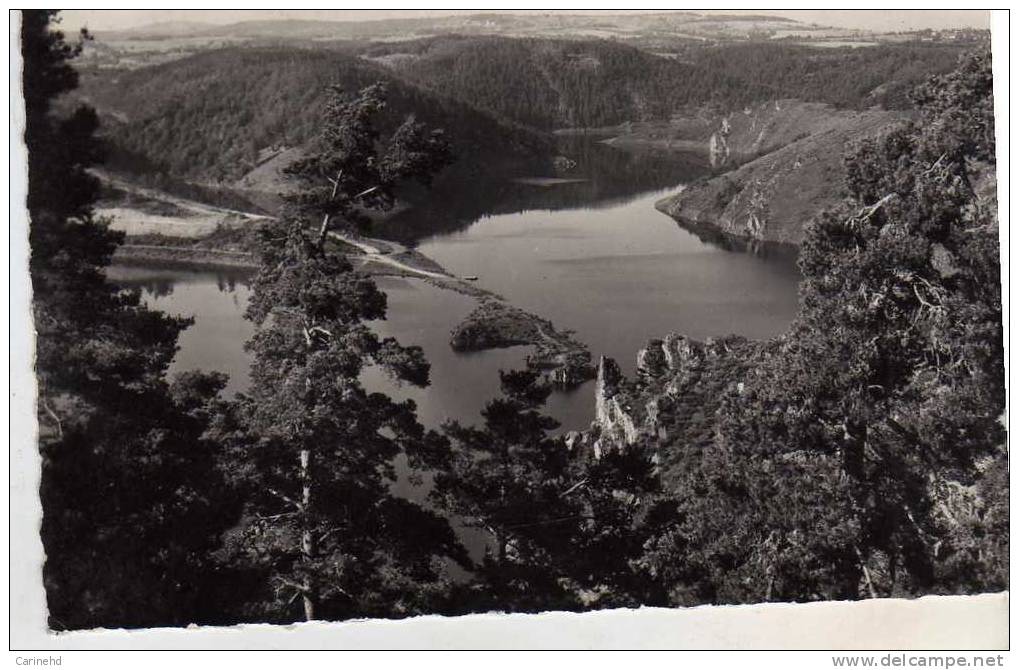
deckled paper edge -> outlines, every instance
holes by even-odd
[[[875,600],[843,603],[775,604],[679,609],[646,608],[585,613],[546,613],[534,615],[489,614],[450,618],[431,616],[395,621],[376,620],[282,626],[254,625],[214,628],[85,631],[55,634],[47,630],[45,598],[41,569],[45,557],[40,539],[39,460],[36,445],[34,350],[28,275],[27,213],[24,207],[27,180],[19,44],[20,16],[11,10],[10,70],[11,78],[10,217],[10,435],[9,586],[11,649],[248,649],[267,648],[322,649],[609,649],[1003,649],[1008,647],[1008,593],[967,596],[930,596],[915,600]],[[1008,346],[1008,14],[992,12],[1000,217],[1002,224],[1003,304],[1005,308],[1006,369]]]

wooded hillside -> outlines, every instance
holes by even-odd
[[[455,130],[454,149],[459,158],[472,157],[477,168],[480,154],[528,160],[547,148],[544,141],[535,134],[509,127],[459,102],[424,93],[396,79],[384,69],[354,57],[325,50],[270,48],[246,49],[237,48],[211,51],[173,62],[132,71],[90,73],[82,77],[82,94],[95,106],[106,123],[104,133],[122,151],[119,160],[125,161],[124,151],[149,164],[149,170],[169,172],[175,176],[201,180],[234,181],[255,167],[266,149],[300,146],[310,140],[322,115],[327,87],[336,85],[353,92],[380,80],[387,84],[389,101],[381,122],[390,130],[409,112],[425,122]]]
[[[675,53],[659,55],[613,42],[485,37],[444,36],[420,40],[373,45],[365,50],[364,56],[389,67],[409,81],[515,121],[540,128],[595,127],[644,120],[659,120],[709,104],[724,113],[756,101],[791,98],[861,109],[876,105],[892,108],[909,108],[906,92],[929,75],[951,71],[964,47],[955,45],[914,43],[857,48],[845,47],[826,49],[798,45],[761,42],[682,46]]]

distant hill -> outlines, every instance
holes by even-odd
[[[237,44],[342,47],[346,45],[363,45],[377,41],[399,41],[448,35],[522,37],[564,40],[603,39],[644,49],[650,52],[672,53],[687,46],[710,46],[722,43],[775,39],[805,41],[818,40],[861,39],[861,32],[804,24],[780,17],[703,15],[686,12],[664,12],[652,14],[589,15],[551,14],[483,14],[402,18],[368,21],[281,20],[255,20],[222,25],[185,22],[156,23],[127,30],[93,30],[96,39],[85,46],[84,59],[96,66],[111,68],[135,68],[181,58],[203,50]],[[868,33],[865,40],[875,37]]]
[[[361,51],[363,57],[390,68],[408,81],[447,96],[453,97],[505,118],[539,128],[596,127],[690,115],[692,109],[707,106],[724,113],[755,102],[786,98],[827,103],[842,108],[864,109],[874,106],[902,109],[910,105],[904,93],[928,76],[953,70],[965,45],[904,44],[867,47],[821,49],[798,45],[761,42],[685,46],[670,58],[607,40],[557,40],[492,37],[445,36],[426,39],[372,44]]]
[[[91,31],[105,39],[109,38],[118,39],[162,39],[184,37],[190,37],[207,33],[211,28],[210,24],[197,21],[162,21],[145,24],[127,30],[113,31]]]
[[[674,196],[661,200],[656,206],[688,227],[707,236],[722,235],[751,241],[800,245],[808,221],[841,198],[842,160],[847,146],[857,140],[879,133],[883,128],[912,117],[906,91],[930,76],[954,70],[963,47],[912,44],[847,50],[831,54],[778,45],[732,45],[696,60],[704,67],[718,67],[728,71],[738,67],[762,83],[812,99],[840,104],[841,109],[816,102],[780,100],[749,106],[719,118],[708,141],[712,162],[717,168],[739,166],[727,173],[695,183]],[[703,136],[703,121],[698,127]]]
[[[837,29],[805,24],[782,17],[763,15],[705,15],[688,12],[664,12],[641,14],[517,14],[483,13],[465,15],[429,16],[358,21],[298,20],[255,20],[224,24],[189,23],[186,36],[215,38],[338,39],[384,39],[431,36],[443,34],[566,37],[607,37],[622,39],[664,33],[679,34],[698,39],[716,38],[769,37],[783,30],[836,33]],[[185,36],[179,23],[161,23],[126,30],[97,32],[100,38],[115,39],[178,37]]]
[[[800,44],[764,42],[730,43],[707,48],[687,48],[681,55],[697,68],[716,73],[719,77],[738,78],[768,90],[767,99],[791,98],[826,103],[842,108],[864,109],[875,105],[896,110],[911,107],[906,94],[931,75],[949,72],[955,68],[962,53],[981,41],[977,35],[974,40],[943,43],[915,41],[860,47],[819,48]]]
[[[628,46],[603,40],[556,40],[525,38],[446,36],[413,41],[375,44],[363,51],[363,57],[386,66],[408,81],[447,97],[454,97],[499,116],[538,128],[591,127],[613,125],[626,121],[667,118],[678,111],[708,104],[727,109],[769,96],[767,89],[716,69],[709,69],[659,56]]]
[[[114,144],[116,161],[136,172],[164,172],[180,178],[219,183],[234,182],[255,168],[275,148],[302,146],[317,133],[328,86],[337,84],[352,92],[377,81],[387,83],[390,102],[382,124],[392,128],[411,112],[424,122],[448,131],[463,168],[482,173],[516,162],[528,167],[548,158],[550,143],[538,134],[501,123],[460,102],[423,92],[399,80],[386,70],[365,61],[327,50],[287,48],[232,48],[206,52],[164,64],[128,71],[88,71],[82,78],[81,95],[98,109],[104,122],[104,135]]]
[[[79,95],[101,112],[104,136],[111,145],[110,168],[156,186],[191,191],[186,181],[240,190],[244,199],[270,211],[280,188],[279,171],[317,132],[327,86],[337,84],[352,92],[381,79],[390,89],[390,105],[382,124],[391,129],[408,114],[447,131],[459,160],[440,177],[435,196],[446,210],[466,183],[480,192],[499,193],[513,177],[554,174],[555,145],[546,131],[557,128],[617,126],[614,143],[717,154],[716,167],[730,167],[763,156],[727,176],[689,188],[664,209],[687,221],[707,222],[733,234],[796,244],[804,219],[837,195],[839,161],[844,145],[872,123],[904,116],[880,111],[881,106],[906,107],[896,91],[928,75],[951,69],[962,46],[912,44],[831,50],[767,43],[700,46],[670,58],[606,40],[562,40],[461,35],[356,45],[303,47],[243,45],[204,51],[164,63],[131,69],[85,68]],[[441,213],[462,220],[495,204],[471,202],[469,207]],[[765,203],[769,216],[749,217]],[[409,193],[408,200],[420,203],[422,194]]]

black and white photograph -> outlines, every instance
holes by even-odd
[[[1007,59],[989,10],[657,10],[11,9],[11,143],[11,170],[25,173],[11,197],[12,233],[24,237],[25,332],[27,381],[10,386],[30,407],[10,479],[40,516],[24,523],[34,559],[12,539],[10,560],[39,583],[39,633],[57,641],[84,631],[174,629],[429,619],[470,621],[472,616],[664,612],[751,605],[898,602],[905,607],[984,603],[979,637],[942,637],[937,647],[1008,647],[1010,489],[1006,400],[1006,333],[997,148],[1009,119],[995,116],[998,58]],[[629,639],[629,646],[784,647],[737,634],[708,638],[684,627],[684,641]],[[512,637],[483,641],[444,637],[444,648],[527,646]],[[619,647],[611,638],[567,638],[547,643],[560,648]],[[804,631],[800,646],[870,648],[864,640],[829,643]]]

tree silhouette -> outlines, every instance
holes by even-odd
[[[207,558],[229,513],[218,504],[213,445],[203,440],[207,405],[225,382],[217,376],[189,375],[170,385],[163,377],[176,349],[177,336],[190,320],[169,317],[141,306],[138,293],[124,291],[106,281],[104,270],[122,237],[94,215],[92,207],[98,191],[98,181],[86,171],[101,158],[94,137],[96,114],[85,106],[60,119],[51,112],[55,98],[77,86],[77,76],[69,61],[79,52],[53,27],[55,11],[26,10],[21,14],[29,178],[28,202],[37,351],[36,365],[42,463],[41,496],[44,514],[41,532],[47,558],[43,572],[53,629],[126,626],[182,625],[193,621]]]
[[[1007,466],[1003,426],[1004,382],[996,207],[987,181],[993,180],[993,120],[989,53],[979,52],[966,58],[955,72],[931,80],[915,93],[921,119],[861,143],[846,156],[847,201],[812,222],[801,250],[801,308],[795,325],[724,398],[714,445],[680,482],[675,530],[659,539],[649,563],[687,588],[679,600],[736,602],[870,597],[1007,588],[1007,517],[1001,473]]]
[[[247,346],[253,355],[252,389],[232,414],[236,464],[248,501],[248,523],[242,544],[247,560],[264,568],[270,579],[270,607],[276,617],[291,618],[292,605],[300,598],[305,620],[369,615],[397,616],[419,611],[429,585],[441,577],[439,556],[462,560],[463,551],[445,520],[390,493],[389,484],[396,479],[394,460],[402,453],[411,467],[427,464],[442,444],[419,426],[412,401],[397,403],[383,394],[366,392],[358,379],[365,365],[379,365],[396,379],[423,386],[428,384],[428,365],[419,347],[403,347],[391,338],[379,339],[367,324],[386,315],[386,297],[368,277],[357,272],[331,239],[338,231],[351,232],[367,223],[367,210],[384,210],[394,205],[394,188],[409,179],[426,181],[450,159],[442,134],[409,119],[384,141],[374,124],[385,104],[383,88],[373,85],[351,99],[335,89],[325,114],[320,139],[307,156],[289,169],[300,185],[281,217],[259,230],[260,271],[254,281],[247,316],[259,329]]]
[[[651,583],[634,570],[631,562],[640,557],[643,543],[653,530],[645,519],[659,492],[658,481],[646,452],[639,449],[617,450],[597,458],[589,450],[568,448],[562,438],[550,435],[559,424],[541,411],[552,388],[534,370],[501,372],[503,395],[485,405],[483,427],[466,427],[452,421],[443,428],[453,447],[449,465],[436,474],[432,498],[438,506],[486,536],[487,551],[466,591],[458,596],[468,611],[493,609],[514,611],[573,610],[611,606],[631,606],[656,602]]]

